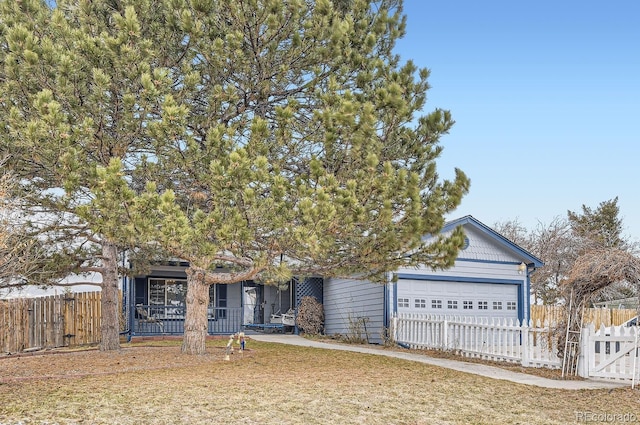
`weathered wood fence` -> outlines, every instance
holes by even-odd
[[[602,308],[591,308],[585,310],[583,319],[584,325],[593,324],[596,329],[602,326],[618,326],[637,315],[636,309],[611,309],[604,307]],[[566,313],[564,307],[559,306],[531,305],[530,318],[534,323],[538,322],[553,324],[561,323]]]
[[[24,298],[0,300],[0,352],[5,352],[13,353],[31,349],[39,349],[82,345],[100,342],[100,292],[87,292],[85,293],[72,293],[34,298]]]

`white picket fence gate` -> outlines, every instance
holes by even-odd
[[[598,330],[592,325],[582,329],[581,339],[582,343],[581,352],[581,357],[578,363],[578,374],[584,377],[600,379],[631,380],[634,385],[640,380],[640,327],[635,326],[629,327],[619,326],[607,327],[601,326]]]
[[[393,320],[394,337],[397,343],[416,349],[435,349],[452,351],[463,356],[481,358],[489,360],[516,362],[528,367],[537,367],[560,368],[563,362],[557,356],[556,342],[549,330],[548,326],[544,327],[539,323],[521,323],[514,319],[447,316],[424,314],[398,314]]]
[[[398,314],[393,319],[392,334],[397,343],[414,349],[434,349],[451,351],[462,356],[518,363],[526,367],[562,368],[562,360],[557,355],[557,342],[547,324],[527,322],[521,324],[518,320],[433,315],[427,314]],[[640,381],[640,329],[636,327],[602,327],[596,331],[592,324],[582,330],[580,354],[577,373],[582,377],[601,379],[612,379],[630,381],[634,384]]]

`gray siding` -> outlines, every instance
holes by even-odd
[[[524,283],[526,280],[526,275],[519,270],[517,262],[509,263],[473,262],[461,260],[457,260],[452,268],[444,270],[434,270],[427,267],[411,268],[399,268],[397,272],[401,274],[426,275],[433,276],[453,276],[461,278],[498,279],[520,280]]]
[[[469,247],[466,249],[459,252],[458,259],[472,259],[490,261],[504,261],[508,262],[519,261],[512,251],[496,243],[496,241],[483,232],[469,225],[463,226],[469,241]]]
[[[508,262],[521,261],[520,257],[516,256],[512,250],[499,244],[492,238],[484,232],[471,225],[464,225],[463,227],[467,238],[469,239],[469,246],[465,249],[460,251],[457,258],[460,259]],[[450,232],[442,234],[448,236]]]
[[[241,290],[242,286],[241,283],[235,283],[233,284],[229,284],[227,290],[227,308],[237,308],[242,306],[241,297]]]
[[[346,336],[354,336],[354,328],[359,326],[362,331],[362,336],[365,337],[364,328],[366,324],[366,335],[370,343],[383,343],[382,337],[385,326],[384,301],[385,285],[372,283],[368,281],[349,279],[329,279],[325,280],[323,293],[325,317],[325,334],[330,335],[340,334]]]

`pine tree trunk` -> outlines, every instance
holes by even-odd
[[[115,245],[106,242],[102,246],[103,263],[104,271],[102,276],[101,307],[101,336],[100,351],[120,350],[119,333],[119,302],[120,295],[118,289],[117,254],[117,250]]]
[[[206,354],[206,341],[208,320],[207,315],[209,300],[209,286],[205,282],[205,271],[192,268],[187,268],[187,275],[186,313],[184,325],[184,335],[182,347],[182,352],[189,354]]]

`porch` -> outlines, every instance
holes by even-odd
[[[251,281],[244,281],[233,284],[221,284],[211,285],[209,289],[208,322],[207,331],[209,335],[227,335],[246,330],[293,332],[295,315],[295,310],[301,298],[307,295],[313,295],[321,302],[323,279],[315,277],[299,280],[295,278],[288,282],[277,286],[266,285]],[[179,335],[184,334],[184,321],[186,310],[186,300],[187,284],[184,267],[154,267],[149,275],[136,276],[128,287],[129,292],[127,298],[129,331],[132,336]]]
[[[176,312],[175,306],[137,305],[135,310],[132,331],[132,335],[141,336],[166,335],[182,335],[184,331],[184,314],[182,310]],[[208,324],[207,331],[209,335],[230,335],[240,331],[251,330],[266,332],[294,332],[294,325],[275,320],[268,320],[264,323],[243,323],[244,308],[210,308],[208,314]]]
[[[138,304],[132,313],[132,335],[140,336],[163,335],[182,335],[184,332],[184,309],[178,309],[174,306],[144,305]],[[239,307],[235,308],[218,308],[208,308],[208,323],[207,332],[211,335],[218,335],[233,334],[242,330],[243,320],[243,308]]]

